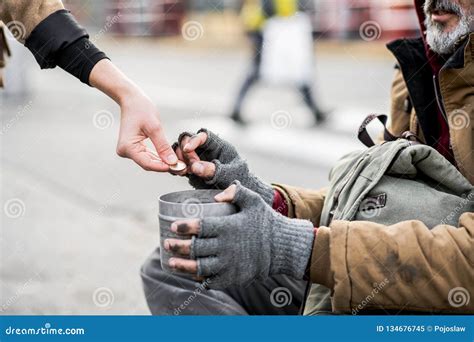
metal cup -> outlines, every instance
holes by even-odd
[[[219,203],[214,200],[214,196],[221,192],[221,190],[190,190],[170,193],[163,195],[159,198],[159,212],[160,234],[160,256],[162,268],[168,272],[172,272],[169,265],[169,260],[172,255],[164,249],[164,241],[169,238],[181,239],[185,239],[190,237],[183,237],[171,232],[170,228],[172,223],[177,220],[182,219],[228,216],[237,212],[236,208],[233,204],[227,203]],[[182,275],[188,275],[181,272],[173,272]]]

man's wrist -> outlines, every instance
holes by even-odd
[[[274,256],[271,269],[269,274],[285,274],[297,279],[303,279],[305,275],[307,265],[308,265],[311,255],[314,238],[314,228],[311,222],[304,220],[282,218],[280,215],[280,219],[274,220],[273,225],[273,240]]]
[[[286,200],[283,196],[280,191],[274,188],[273,187],[273,192],[274,194],[272,208],[276,211],[283,215],[283,216],[288,217],[288,204]]]

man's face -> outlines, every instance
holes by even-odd
[[[428,43],[433,51],[440,54],[449,54],[453,52],[458,41],[464,36],[473,31],[473,22],[474,0],[425,0],[424,10],[426,18],[425,23],[427,30],[426,34]]]

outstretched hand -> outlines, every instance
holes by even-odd
[[[119,156],[131,159],[144,169],[149,171],[166,172],[170,171],[170,165],[175,165],[178,161],[176,155],[167,140],[156,107],[140,88],[129,79],[108,59],[103,59],[96,63],[90,74],[89,81],[92,86],[100,90],[114,100],[121,107],[121,117],[119,138],[116,151]],[[150,139],[155,149],[148,149],[145,143],[145,139]]]
[[[174,152],[166,139],[163,127],[159,119],[159,115],[157,110],[151,101],[145,95],[141,94],[123,102],[121,105],[121,120],[119,137],[117,147],[117,154],[122,157],[130,158],[147,171],[165,172],[170,171],[170,165],[176,164],[178,160]],[[144,142],[148,137],[151,141],[156,151],[147,147]]]

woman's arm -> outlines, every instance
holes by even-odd
[[[107,56],[90,41],[87,33],[69,12],[65,10],[61,2],[57,0],[4,0],[0,5],[0,18],[15,37],[31,51],[41,68],[53,68],[58,66],[88,85],[95,87],[113,99],[121,108],[121,124],[117,152],[120,156],[130,158],[146,170],[159,171],[169,171],[169,165],[176,164],[177,158],[167,141],[159,117],[157,109],[143,91],[108,60]],[[147,138],[151,139],[160,158],[156,157],[155,151],[148,151],[143,141]]]

